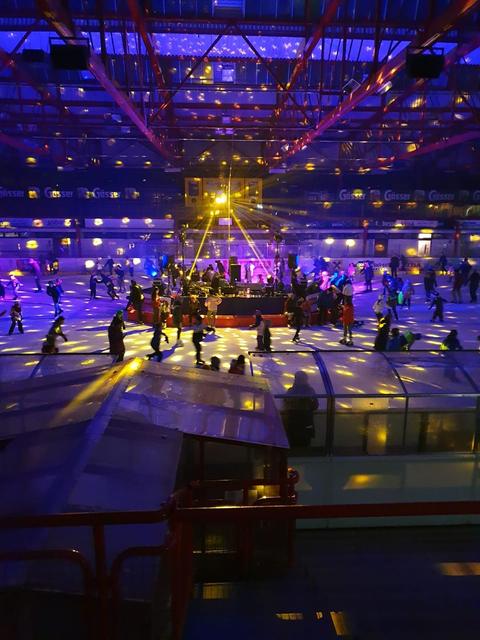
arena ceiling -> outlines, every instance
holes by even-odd
[[[0,9],[0,151],[3,164],[58,167],[64,170],[85,167],[157,167],[194,174],[249,173],[285,172],[294,169],[329,173],[394,171],[413,166],[432,166],[432,157],[439,171],[478,172],[480,141],[480,0],[11,0]],[[407,47],[438,46],[445,54],[445,70],[437,80],[414,80],[408,77],[405,67]],[[87,42],[92,50],[88,71],[54,70],[49,53],[52,41]],[[32,62],[27,50],[41,51]]]

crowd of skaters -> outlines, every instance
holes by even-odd
[[[286,297],[284,310],[288,326],[293,329],[292,342],[300,342],[302,329],[329,324],[342,327],[344,333],[339,343],[349,347],[354,345],[353,336],[354,328],[362,324],[355,316],[352,264],[343,272],[338,269],[323,270],[325,265],[313,271],[313,281],[299,270],[291,270],[291,291]],[[183,347],[182,334],[184,320],[187,315],[195,352],[195,365],[207,366],[202,358],[202,343],[207,334],[216,332],[216,317],[222,301],[219,284],[226,276],[223,263],[218,260],[217,269],[210,265],[201,272],[194,267],[191,279],[208,283],[210,288],[202,310],[197,294],[188,295],[188,314],[183,313],[181,294],[186,294],[182,285],[177,293],[160,283],[151,288],[151,302],[153,317],[152,353],[149,357],[161,360],[161,341],[170,342],[165,330],[169,316],[176,331],[175,347]],[[410,331],[402,332],[391,324],[399,319],[398,310],[405,307],[410,310],[415,288],[408,277],[401,278],[400,272],[406,272],[407,262],[403,256],[393,256],[381,279],[382,289],[373,306],[373,311],[377,320],[377,333],[373,346],[374,350],[409,350],[422,335]],[[443,253],[435,266],[427,263],[423,271],[425,299],[432,311],[431,322],[444,322],[444,307],[448,301],[439,293],[435,268],[442,274],[449,276],[452,287],[451,303],[462,304],[462,289],[468,289],[471,303],[477,302],[477,293],[480,282],[480,274],[467,258],[456,264],[450,264]],[[126,259],[123,264],[108,257],[104,264],[98,258],[89,280],[90,299],[97,299],[97,285],[104,285],[107,296],[113,300],[119,299],[121,293],[127,293],[126,319],[142,324],[145,293],[134,277],[134,265],[132,260]],[[52,301],[54,321],[43,346],[45,354],[58,352],[57,337],[67,339],[61,328],[65,320],[60,300],[63,294],[62,281],[58,276],[59,262],[54,260],[45,289]],[[13,302],[10,312],[11,323],[7,334],[24,333],[22,309],[19,295],[23,284],[15,274],[10,274],[6,286],[0,281],[0,299],[5,300],[9,288]],[[122,312],[116,312],[108,329],[110,352],[117,361],[122,361],[125,353],[125,320]],[[268,353],[272,351],[272,322],[258,309],[250,328],[256,331],[256,350]],[[367,260],[362,266],[365,293],[371,291],[374,274],[373,262]],[[29,264],[37,291],[42,291],[42,272],[38,261],[31,257]],[[458,348],[458,335],[455,343],[449,334],[440,348]],[[277,292],[279,285],[276,277],[266,288],[272,285]],[[128,293],[125,280],[127,274],[130,280]],[[179,275],[172,272],[172,285]]]

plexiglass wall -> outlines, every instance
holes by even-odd
[[[254,376],[260,375],[268,378],[290,437],[293,433],[292,454],[345,456],[459,452],[468,453],[477,451],[480,432],[480,352],[429,352],[417,351],[394,353],[384,353],[360,351],[324,351],[326,352],[280,353],[266,357],[259,354],[251,354],[252,371]],[[307,414],[313,403],[292,402],[292,397],[301,398],[314,395],[317,405],[313,412],[313,427],[304,440],[295,437],[295,428],[302,430],[309,421]],[[296,372],[303,372],[308,376],[300,375],[301,384],[297,384]],[[298,406],[298,421],[291,416]]]

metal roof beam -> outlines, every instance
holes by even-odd
[[[316,26],[315,30],[311,37],[305,43],[303,50],[298,54],[297,61],[292,71],[290,78],[285,85],[287,90],[292,89],[301,73],[305,70],[309,59],[323,35],[326,27],[333,19],[342,0],[331,0],[324,14]],[[283,92],[280,97],[280,101],[272,115],[272,125],[279,119],[288,99],[289,93]]]
[[[33,156],[42,155],[46,155],[50,153],[48,146],[39,147],[35,145],[32,146],[19,139],[18,137],[13,137],[0,131],[0,143],[30,154]]]
[[[148,31],[144,14],[138,0],[127,0],[130,12],[134,20],[147,52],[155,77],[159,91],[162,93],[164,99],[168,97],[168,92],[162,70],[157,59],[157,56]]]
[[[89,60],[89,70],[118,106],[133,123],[158,152],[167,159],[172,160],[173,156],[164,143],[148,126],[143,117],[129,97],[126,96],[109,77],[105,68],[99,57],[92,51]],[[73,25],[69,25],[70,19],[59,2],[58,0],[39,0],[39,5],[44,16],[48,20],[52,27],[62,39],[76,38]]]
[[[277,154],[274,162],[279,162],[295,154],[323,133],[358,106],[363,100],[376,92],[389,80],[405,66],[406,60],[406,52],[402,51],[382,66],[371,79],[366,80],[341,103],[326,116],[318,122],[314,129],[301,137],[286,151]],[[434,45],[447,31],[451,30],[458,21],[476,8],[480,7],[480,0],[454,0],[446,11],[435,20],[431,24],[425,33],[420,34],[411,44],[415,47],[426,47]]]
[[[472,141],[480,138],[480,129],[478,129],[451,136],[446,137],[444,133],[441,138],[429,142],[416,148],[415,150],[387,158],[374,166],[366,164],[368,168],[376,168],[390,165],[396,162],[408,160],[412,158],[440,151]]]
[[[364,124],[368,126],[383,120],[384,116],[395,108],[399,108],[402,103],[410,96],[422,90],[429,81],[428,79],[419,79],[392,100],[385,105],[381,110]],[[448,69],[480,46],[480,33],[477,33],[472,39],[465,43],[458,46],[445,56],[445,62],[444,71]]]

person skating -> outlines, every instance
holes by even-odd
[[[136,322],[141,324],[143,320],[142,315],[142,310],[144,298],[142,287],[134,280],[132,280],[130,287],[129,302],[135,311],[137,318]]]
[[[60,289],[51,279],[48,283],[46,290],[47,295],[51,296],[54,307],[54,316],[59,316],[63,311],[60,305],[61,294]]]
[[[134,264],[133,259],[128,258],[126,259],[125,260],[125,269],[128,270],[129,276],[132,279],[134,276]]]
[[[22,334],[24,333],[23,324],[22,312],[20,303],[17,301],[15,301],[10,310],[11,324],[7,335],[12,335],[16,327],[18,327],[18,331]]]
[[[172,305],[172,322],[174,327],[177,331],[177,337],[176,346],[184,346],[181,338],[183,319],[182,302],[180,298],[175,298]]]
[[[212,371],[219,372],[221,367],[221,362],[220,358],[216,356],[212,356],[210,359],[210,364],[204,364],[201,369]]]
[[[402,351],[410,351],[414,343],[419,340],[422,339],[422,335],[419,333],[414,333],[408,329],[404,333],[400,335],[400,342]]]
[[[263,351],[263,339],[264,323],[261,310],[257,309],[255,312],[255,320],[253,324],[249,325],[249,329],[257,329],[257,349]]]
[[[207,311],[206,319],[207,325],[213,329],[213,332],[215,332],[216,319],[218,307],[222,302],[221,296],[215,295],[213,290],[211,288],[209,295],[206,299],[205,304]]]
[[[372,307],[377,320],[377,324],[379,323],[384,314],[385,302],[385,298],[383,294],[379,294],[376,301],[374,302],[373,307]]]
[[[160,321],[160,309],[161,303],[159,287],[153,284],[151,292],[151,303],[153,316],[153,320],[152,322],[155,327]]]
[[[37,289],[36,288],[37,293],[42,291],[41,282],[40,277],[41,279],[41,270],[38,261],[33,258],[29,258],[29,264],[32,271]]]
[[[377,334],[375,338],[374,345],[374,350],[379,351],[385,351],[387,347],[390,332],[391,322],[392,315],[390,310],[387,310],[386,314],[381,318],[378,324]]]
[[[116,264],[118,265],[115,265],[114,271],[117,277],[117,285],[120,293],[125,293],[126,289],[125,288],[125,271],[122,267],[120,263]]]
[[[14,275],[10,275],[9,280],[7,286],[11,286],[12,292],[13,300],[18,300],[18,293],[21,287],[21,283],[20,282]]]
[[[157,361],[157,362],[161,362],[163,358],[163,355],[161,351],[161,336],[162,334],[161,327],[158,323],[154,328],[154,332],[150,344],[154,352],[150,354],[146,357],[150,360],[153,359]]]
[[[188,305],[189,325],[192,326],[194,317],[200,313],[200,303],[197,296],[193,294],[189,295]]]
[[[96,277],[96,272],[95,272],[90,275],[89,285],[90,295],[90,300],[95,299],[97,299],[97,287],[98,281]]]
[[[395,255],[391,257],[389,267],[390,265],[391,274],[392,278],[396,278],[397,277],[398,269],[400,262],[398,256]]]
[[[460,269],[458,267],[454,272],[452,286],[452,302],[457,303],[462,303],[462,297],[461,290],[464,283],[464,277]]]
[[[230,373],[238,375],[245,375],[245,356],[241,354],[237,358],[232,360],[230,365],[229,372]]]
[[[295,307],[293,312],[292,325],[295,330],[295,333],[292,339],[292,342],[300,342],[300,332],[303,326],[304,318],[304,314],[302,309],[301,304],[297,303]]]
[[[200,314],[196,314],[192,319],[192,342],[195,348],[196,354],[196,365],[205,364],[201,357],[201,353],[202,349],[201,344],[205,336],[205,332],[210,329],[203,324],[203,320]]]
[[[354,309],[353,305],[350,301],[346,301],[343,306],[342,318],[343,328],[344,336],[343,334],[343,339],[340,340],[340,343],[347,346],[353,346],[352,331],[354,320]]]
[[[292,326],[293,320],[293,316],[296,305],[295,297],[293,293],[289,293],[285,301],[284,306],[284,313],[287,319],[288,326]]]
[[[353,293],[354,293],[352,281],[350,279],[346,279],[341,291],[342,295],[342,301],[348,303],[352,303],[353,301]]]
[[[255,328],[256,328],[257,350],[262,351],[264,351],[264,338],[265,326],[265,322],[262,316],[260,316],[258,323]]]
[[[451,330],[447,337],[442,341],[441,346],[441,350],[451,350],[455,351],[458,350],[462,350],[463,348],[460,343],[458,337],[458,330]]]
[[[463,279],[463,284],[467,283],[472,266],[469,261],[470,260],[466,257],[465,257],[459,267],[459,270],[462,275]]]
[[[443,314],[444,312],[444,303],[447,301],[437,293],[434,297],[430,305],[429,309],[435,309],[430,322],[434,322],[438,318],[439,322],[443,322],[444,318]]]
[[[110,354],[114,357],[113,362],[122,362],[124,358],[125,352],[124,335],[125,325],[122,311],[119,311],[114,315],[108,330],[109,350]]]
[[[424,285],[426,300],[430,301],[431,297],[437,286],[437,284],[435,272],[432,267],[427,265],[424,272]]]
[[[374,272],[373,266],[371,262],[367,261],[364,268],[365,290],[366,292],[370,292],[374,289],[372,289],[372,284]]]
[[[402,350],[402,343],[399,329],[395,326],[391,331],[390,337],[387,344],[386,351],[393,351],[397,352]]]
[[[160,321],[161,334],[164,338],[166,343],[168,344],[169,340],[168,336],[165,332],[166,327],[169,314],[169,304],[166,299],[161,300],[159,317]]]
[[[312,305],[312,304],[308,297],[301,302],[301,306],[304,316],[305,328],[309,328],[311,327]]]
[[[69,341],[63,330],[64,319],[63,316],[58,316],[54,321],[49,331],[46,336],[46,339],[42,347],[42,353],[52,354],[56,354],[59,350],[56,344],[59,337],[63,338],[64,342]]]
[[[447,274],[447,270],[448,262],[447,258],[444,252],[442,252],[438,262],[440,270],[440,273],[444,275]]]
[[[393,280],[387,271],[383,271],[382,276],[381,284],[383,288],[383,295],[386,295],[390,286],[393,281]]]
[[[271,325],[271,321],[269,320],[264,320],[263,343],[264,350],[269,353],[272,352],[271,343],[271,333],[270,329]]]
[[[104,282],[106,289],[107,293],[112,300],[117,299],[119,299],[119,297],[115,290],[114,284],[112,278],[110,277],[105,277]]]
[[[114,264],[114,262],[110,255],[104,265],[104,270],[107,271],[109,276],[112,276],[113,272]]]
[[[477,292],[479,287],[480,281],[480,275],[476,268],[472,268],[472,269],[468,278],[469,289],[470,293],[470,303],[476,303],[478,298],[477,297]]]
[[[410,280],[407,279],[404,283],[402,287],[402,291],[403,301],[402,306],[406,306],[410,310],[411,306],[411,302],[414,292],[414,288]]]
[[[398,322],[399,320],[397,309],[398,297],[397,291],[394,289],[390,289],[387,296],[386,303],[387,308],[390,309],[393,315]]]

